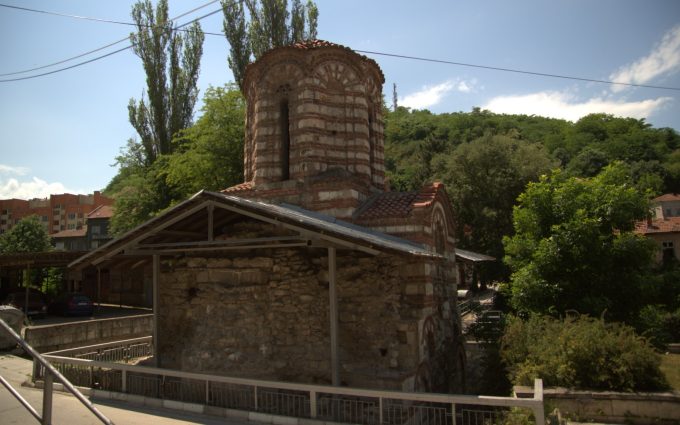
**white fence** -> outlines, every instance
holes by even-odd
[[[131,352],[150,353],[150,339],[122,341],[121,348],[109,343],[77,350],[67,350],[43,355],[76,385],[117,393],[195,405],[195,411],[206,411],[200,406],[254,412],[261,414],[335,422],[375,425],[445,425],[476,424],[485,425],[505,423],[518,410],[532,413],[536,425],[544,425],[544,414],[542,380],[536,380],[533,398],[502,397],[399,392],[257,380],[193,373],[111,362],[129,361]],[[42,372],[39,366],[34,370],[34,379],[40,379]]]

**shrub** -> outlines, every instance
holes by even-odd
[[[653,345],[662,350],[666,348],[668,343],[680,342],[680,308],[673,312],[667,311],[662,306],[654,305],[644,306],[639,315],[638,326],[638,330],[643,335],[648,338]]]
[[[501,344],[501,356],[508,369],[510,380],[516,385],[532,385],[534,378],[542,378],[546,386],[557,386],[580,389],[623,391],[650,391],[667,389],[668,385],[659,368],[660,358],[646,339],[636,335],[632,328],[618,323],[606,323],[601,319],[595,319],[585,316],[568,317],[562,321],[545,316],[535,315],[524,321],[513,316],[509,319]]]

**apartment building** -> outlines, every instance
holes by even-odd
[[[50,198],[28,200],[12,199],[0,200],[0,234],[9,230],[22,219],[31,215],[37,215],[50,235],[66,230],[72,230],[81,229],[86,223],[88,214],[101,206],[112,206],[114,201],[110,198],[103,195],[98,191],[88,195],[60,194],[50,195]]]

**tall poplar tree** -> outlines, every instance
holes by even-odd
[[[111,224],[111,231],[115,234],[120,234],[147,220],[170,205],[175,197],[174,190],[167,183],[164,168],[167,156],[173,153],[176,145],[172,143],[173,137],[192,125],[193,110],[198,96],[197,80],[199,74],[204,34],[199,24],[195,22],[180,32],[168,18],[168,0],[159,0],[155,9],[150,0],[139,0],[132,8],[131,14],[137,29],[130,37],[135,54],[141,58],[146,77],[147,89],[141,100],[131,99],[128,106],[129,119],[139,136],[139,141],[131,139],[116,160],[121,170],[108,186],[107,191],[116,198],[115,211]]]
[[[135,54],[141,58],[146,75],[147,88],[146,97],[138,101],[131,99],[128,108],[130,122],[139,135],[144,149],[146,164],[150,165],[161,155],[171,153],[172,149],[171,141],[174,135],[192,124],[193,109],[198,96],[197,80],[199,74],[204,36],[199,23],[195,21],[181,36],[173,27],[173,23],[168,16],[168,0],[159,0],[155,12],[150,0],[141,0],[132,7],[132,16],[138,31],[130,35]]]
[[[242,88],[243,78],[246,66],[250,63],[253,57],[256,59],[272,48],[307,40],[315,39],[317,36],[318,8],[312,0],[308,0],[307,4],[303,5],[300,0],[293,0],[289,13],[287,0],[221,0],[224,16],[223,26],[225,35],[230,46],[230,54],[228,62],[237,83]]]

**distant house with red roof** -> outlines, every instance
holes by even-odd
[[[85,224],[75,229],[69,229],[61,231],[51,235],[57,250],[74,251],[87,251],[97,248],[113,238],[108,233],[109,221],[113,214],[113,207],[109,205],[100,205],[85,215]]]
[[[677,248],[680,247],[680,194],[664,194],[652,200],[652,217],[647,220],[637,222],[635,228],[635,233],[644,235],[656,241],[659,247],[656,260],[660,263],[672,259],[680,260],[680,255]]]

